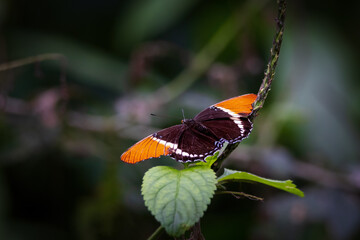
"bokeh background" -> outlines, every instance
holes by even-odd
[[[261,82],[275,31],[276,1],[156,0],[117,1],[113,0],[0,0],[0,66],[4,68],[0,73],[0,239],[146,239],[159,225],[144,206],[140,191],[142,176],[152,166],[163,165],[181,166],[168,158],[155,159],[132,165],[122,163],[118,156],[136,141],[159,129],[178,123],[182,118],[182,108],[189,119],[204,108],[226,98],[250,92],[256,93]],[[272,90],[263,110],[255,120],[253,133],[232,154],[225,163],[226,167],[245,171],[275,179],[291,179],[307,194],[303,199],[269,187],[244,183],[231,186],[235,190],[263,197],[264,202],[224,195],[215,196],[201,222],[203,233],[206,239],[360,239],[360,233],[360,130],[360,83],[359,78],[360,34],[359,3],[307,0],[303,1],[289,1],[283,46]],[[7,62],[41,54],[44,59],[19,67],[6,70]]]

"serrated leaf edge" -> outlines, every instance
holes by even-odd
[[[166,222],[164,218],[164,214],[159,212],[155,210],[156,206],[156,201],[157,195],[163,187],[169,186],[166,184],[160,189],[156,192],[156,196],[149,198],[145,198],[145,196],[150,188],[146,187],[158,181],[165,176],[172,173],[176,173],[178,177],[177,180],[177,184],[176,195],[174,199],[178,199],[175,202],[176,205],[182,202],[178,197],[180,190],[179,185],[180,187],[181,178],[186,179],[194,186],[196,187],[199,193],[199,202],[191,193],[190,189],[185,186],[182,190],[188,192],[189,196],[191,196],[191,205],[195,208],[195,213],[194,217],[189,217],[193,213],[189,212],[190,208],[186,207],[186,202],[183,207],[186,211],[186,218],[188,221],[180,225],[179,229],[170,229],[177,226],[176,220],[178,206],[174,206],[174,218],[172,222],[168,224],[163,226],[167,231],[170,230],[170,233],[175,233],[172,235],[179,235],[184,233],[188,229],[196,223],[204,214],[215,192],[217,182],[215,172],[211,171],[213,172],[213,177],[207,178],[198,171],[204,170],[206,171],[210,170],[208,167],[202,166],[194,166],[186,169],[180,170],[175,169],[167,166],[160,166],[152,168],[145,173],[141,192],[144,197],[145,204],[151,212],[160,223]],[[149,183],[148,177],[152,174],[166,170],[165,171],[171,170],[169,172],[153,179]],[[201,178],[203,181],[203,183],[199,185],[190,177],[185,174],[189,172],[196,174],[196,178]],[[204,187],[210,187],[213,186],[208,192],[209,196],[204,195]],[[165,203],[162,210],[166,208],[167,204],[171,203],[173,201],[171,199],[169,202]],[[212,181],[212,185],[205,186],[210,182],[208,181]],[[153,202],[153,204],[149,203]],[[197,203],[201,202],[201,204]]]

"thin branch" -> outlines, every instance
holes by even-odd
[[[66,65],[66,59],[64,55],[56,53],[45,53],[47,54],[36,55],[38,56],[33,56],[12,61],[3,63],[0,64],[0,72],[16,68],[30,64],[37,63],[46,60],[59,60],[64,68]]]
[[[146,240],[155,240],[159,238],[160,236],[164,231],[164,227],[160,226],[155,230],[155,232]]]
[[[205,240],[205,238],[202,233],[201,229],[200,220],[192,227],[190,237],[186,240]]]
[[[277,26],[277,30],[274,38],[272,47],[270,51],[271,55],[264,76],[264,78],[257,95],[257,98],[253,104],[253,110],[250,117],[251,120],[256,117],[257,113],[263,106],[269,92],[271,88],[272,81],[273,81],[278,60],[282,43],[284,29],[284,25],[286,8],[286,0],[278,0],[278,16],[276,20]]]
[[[231,191],[217,191],[216,194],[230,194],[237,198],[239,198],[239,196],[248,198],[248,199],[252,200],[263,201],[263,198],[241,192]]]
[[[33,64],[41,62],[47,60],[56,60],[60,62],[60,77],[61,95],[64,101],[64,105],[62,111],[63,112],[64,112],[65,106],[68,100],[67,84],[66,79],[66,74],[67,60],[65,56],[61,54],[57,53],[45,53],[47,54],[42,54],[25,58],[3,63],[0,64],[0,72],[9,70],[24,66],[29,64]]]
[[[258,112],[263,106],[267,97],[269,90],[270,92],[272,82],[274,78],[276,68],[280,52],[282,41],[284,29],[284,25],[286,9],[286,0],[278,0],[278,15],[276,20],[277,28],[270,53],[270,58],[265,71],[263,81],[258,91],[257,98],[253,104],[253,110],[248,119],[252,120],[257,116]],[[212,166],[213,170],[217,172],[220,169],[223,162],[240,143],[236,143],[234,144],[229,144],[225,149],[216,162]]]

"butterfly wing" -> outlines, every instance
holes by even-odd
[[[205,131],[201,131],[195,127],[191,127],[185,126],[185,128],[178,140],[178,144],[177,149],[171,150],[170,157],[174,158],[177,161],[182,162],[186,162],[203,161],[207,156],[212,155],[223,146],[216,145],[219,139],[214,135],[210,133]]]
[[[213,105],[199,113],[199,114],[195,116],[194,120],[198,121],[202,121],[214,119],[222,118],[225,116],[221,113],[224,112],[229,114],[226,116],[247,117],[252,111],[252,105],[256,99],[257,95],[253,94],[247,94],[235,97],[223,101]],[[223,111],[209,111],[213,109],[219,109]]]
[[[183,130],[184,126],[182,125],[176,125],[171,127],[164,129],[145,138],[138,142],[121,155],[121,160],[127,163],[133,164],[147,159],[160,157],[162,155],[170,155],[173,151],[177,149],[177,140],[181,134]]]
[[[207,128],[210,129],[213,133],[215,135],[220,139],[219,141],[222,145],[225,141],[231,144],[234,143],[239,142],[248,137],[252,129],[252,124],[250,120],[246,118],[241,117],[237,119],[236,120],[228,118],[229,119],[215,119],[202,122],[200,123],[203,125]]]
[[[178,148],[169,155],[178,161],[185,162],[204,161],[205,157],[213,155],[217,151],[221,149],[225,142],[234,143],[239,142],[245,138],[250,134],[252,128],[252,124],[250,120],[246,118],[252,112],[252,104],[255,100],[257,96],[254,94],[248,94],[232,98],[213,105],[199,113],[194,119],[194,126],[185,128],[178,140]]]
[[[202,133],[190,128],[183,124],[182,125],[178,125],[162,130],[143,139],[131,147],[120,156],[122,161],[133,164],[142,161],[152,158],[160,157],[162,155],[169,156],[180,162],[191,162],[203,160],[207,156],[211,155],[218,150],[214,148],[214,144],[218,139],[214,136]]]
[[[251,113],[252,109],[252,105],[255,100],[257,96],[254,94],[248,94],[232,98],[213,105],[199,113],[194,119],[194,120],[199,122],[207,128],[211,130],[213,134],[217,136],[221,140],[219,140],[222,145],[225,141],[231,143],[240,142],[249,135],[252,129],[252,122],[246,117]]]

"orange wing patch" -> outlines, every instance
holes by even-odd
[[[252,103],[256,100],[257,96],[258,95],[252,94],[247,94],[232,98],[231,98],[221,102],[214,105],[212,106],[221,107],[227,109],[235,113],[239,114],[243,113],[244,114],[250,114],[252,110]]]
[[[152,136],[148,136],[131,147],[125,152],[121,155],[121,160],[127,163],[134,164],[141,161],[151,158],[155,158],[160,156],[163,155],[167,155],[171,152],[169,152],[169,147],[171,146],[166,146],[166,142],[155,138]]]

